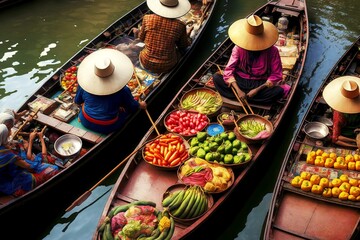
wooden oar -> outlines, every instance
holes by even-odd
[[[238,101],[242,107],[244,111],[247,115],[249,114],[247,110],[246,109],[246,108],[241,100],[238,95],[235,89],[233,89],[235,88],[231,86],[232,90]]]
[[[145,143],[138,147],[131,153],[125,158],[114,168],[99,181],[92,187],[83,194],[72,203],[65,211],[67,212],[71,210],[76,206],[78,206],[84,202],[91,194],[93,190],[101,184],[101,182],[102,182],[112,174],[120,167],[125,163],[126,163],[128,159],[136,153],[137,153],[137,151],[143,147],[146,143]]]
[[[148,117],[154,128],[157,133],[158,137],[160,134],[157,128],[150,115],[147,109],[145,109],[145,111]],[[141,90],[141,94],[144,94],[140,80],[139,80],[137,75],[136,72],[135,67],[134,70],[134,75],[136,79]]]
[[[251,107],[248,103],[246,99],[243,99],[243,101],[240,99],[235,89],[233,88],[235,87],[231,87],[233,92],[240,104],[243,108],[246,114],[248,114],[248,111],[246,109],[245,105],[249,108],[250,111],[253,115],[254,113]],[[222,70],[218,64],[216,64],[217,68],[218,68],[221,75],[223,75],[223,71]],[[244,102],[245,104],[244,106]]]
[[[60,96],[68,91],[77,81],[78,80],[73,80],[71,84],[68,86],[67,87],[64,91],[59,94],[58,96]]]
[[[30,121],[36,116],[40,109],[41,108],[37,108],[33,115],[32,114],[29,118],[28,117],[25,121],[16,131],[12,136],[11,139],[14,139],[17,135],[29,121]]]
[[[236,129],[240,130],[239,129],[239,125],[238,127],[237,123],[234,110],[230,110],[232,111],[230,112],[233,117],[233,121],[235,125]]]

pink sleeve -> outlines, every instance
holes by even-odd
[[[271,49],[270,55],[271,57],[271,63],[270,61],[271,70],[268,80],[275,84],[281,81],[282,79],[282,65],[280,55],[278,50],[274,45]]]
[[[229,78],[234,77],[234,73],[239,60],[239,47],[236,46],[232,49],[232,53],[227,64],[226,68],[225,68],[223,77],[225,82],[227,83]]]

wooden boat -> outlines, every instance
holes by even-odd
[[[330,138],[332,121],[330,108],[322,98],[322,93],[325,86],[334,79],[341,76],[352,75],[359,77],[359,69],[356,73],[356,68],[359,64],[359,57],[360,37],[353,44],[338,61],[324,80],[313,100],[296,134],[289,147],[280,170],[274,190],[272,199],[266,222],[264,234],[264,239],[324,239],[328,240],[333,239],[359,239],[360,235],[360,201],[342,200],[331,194],[327,197],[326,192],[330,189],[332,192],[331,184],[329,188],[323,187],[322,190],[326,189],[323,197],[323,190],[317,194],[312,191],[306,192],[300,188],[292,185],[292,179],[304,172],[308,172],[312,175],[318,175],[326,179],[342,179],[340,175],[345,174],[350,178],[359,179],[359,172],[347,167],[340,170],[334,164],[333,168],[331,164],[323,165],[319,162],[315,165],[311,162],[312,156],[307,161],[307,157],[314,151],[316,152],[315,156],[319,156],[323,153],[333,152],[337,157],[350,155],[354,155],[356,152],[354,148],[333,144]],[[315,139],[306,135],[304,127],[308,122],[322,122],[328,125],[330,130],[329,136],[321,139]]]
[[[193,44],[186,50],[178,64],[170,72],[158,75],[148,72],[139,66],[138,55],[143,46],[139,39],[134,38],[131,28],[139,26],[144,15],[151,12],[145,1],[120,18],[112,24],[78,52],[46,81],[38,89],[18,110],[18,112],[27,111],[23,118],[14,126],[13,133],[17,133],[16,137],[23,136],[26,140],[29,129],[47,127],[45,135],[49,153],[58,158],[57,164],[61,169],[60,173],[20,197],[0,195],[0,216],[4,219],[15,211],[30,211],[39,200],[40,196],[44,196],[44,201],[56,196],[61,197],[60,185],[74,173],[93,161],[96,154],[113,140],[119,138],[130,124],[136,117],[138,113],[132,115],[123,129],[107,135],[97,133],[86,129],[77,122],[77,115],[80,108],[73,103],[73,97],[76,90],[76,70],[78,65],[88,54],[101,48],[115,48],[129,56],[134,65],[135,71],[133,78],[129,81],[128,86],[132,91],[134,98],[138,99],[140,90],[144,91],[145,101],[150,102],[170,83],[172,78],[190,55],[202,35],[215,6],[216,0],[204,6],[201,1],[191,0],[191,11],[179,19],[187,23],[187,27],[195,27],[190,36]],[[56,138],[69,134],[79,137],[82,143],[81,149],[77,154],[65,155],[59,155],[55,150],[54,145]],[[40,109],[32,121],[27,121],[29,115],[33,115],[36,109]],[[58,189],[51,194],[45,194],[52,188]],[[33,204],[27,205],[28,201]],[[129,146],[124,143],[125,148]]]
[[[118,178],[109,197],[99,221],[97,229],[94,234],[93,239],[106,239],[109,235],[105,235],[105,226],[111,222],[115,208],[122,206],[129,206],[135,201],[149,201],[155,204],[157,209],[166,213],[167,209],[162,206],[163,197],[169,196],[174,189],[180,188],[177,184],[181,184],[182,167],[159,167],[156,159],[152,164],[147,161],[149,146],[163,137],[167,138],[170,131],[165,119],[175,111],[185,112],[182,108],[184,100],[194,92],[211,92],[218,98],[219,96],[212,84],[211,76],[220,70],[226,65],[234,45],[228,37],[200,67],[183,86],[139,143],[132,154],[122,161],[127,161],[125,166]],[[291,90],[286,100],[278,102],[272,105],[259,105],[249,104],[255,116],[269,121],[273,128],[273,133],[268,139],[256,143],[247,141],[236,134],[239,139],[247,144],[248,150],[252,155],[252,159],[244,163],[219,165],[225,167],[233,177],[227,184],[225,189],[210,195],[208,210],[203,215],[188,219],[177,218],[169,212],[175,221],[173,234],[166,239],[182,239],[187,237],[191,238],[191,234],[209,219],[226,201],[234,190],[240,185],[258,161],[263,151],[272,140],[273,134],[278,131],[279,125],[293,97],[301,75],[306,57],[309,36],[307,11],[305,1],[281,1],[269,2],[254,12],[258,16],[276,23],[284,12],[288,17],[290,31],[297,36],[296,47],[297,55],[293,66],[286,66],[287,61],[286,56],[282,57],[284,68],[284,80],[291,85]],[[229,114],[234,111],[234,118],[253,115],[247,115],[239,102],[230,100],[220,97],[220,107],[212,112],[206,112],[210,123],[219,123],[220,126],[209,124],[207,130],[209,134],[212,125],[215,129],[223,127],[226,134],[237,133],[237,127],[232,126],[217,118],[223,114]],[[191,149],[193,137],[183,136],[187,147]],[[189,153],[187,161],[197,159],[198,153],[194,156]],[[283,34],[292,35],[287,32]]]

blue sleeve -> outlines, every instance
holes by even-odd
[[[77,91],[75,96],[74,103],[78,104],[82,104],[84,102],[83,95],[84,90],[79,86],[81,85],[78,85]]]
[[[128,111],[133,112],[137,111],[139,108],[139,102],[135,100],[130,90],[126,85],[122,90],[121,92],[122,96],[122,100],[124,104],[128,110]]]

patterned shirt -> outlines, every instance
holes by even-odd
[[[177,62],[180,56],[179,50],[184,49],[190,45],[191,41],[186,32],[186,25],[178,19],[165,18],[154,14],[150,14],[143,17],[142,26],[139,33],[139,38],[145,43],[145,47],[140,53],[140,59],[141,63],[144,67],[152,72],[157,73],[168,72]]]

